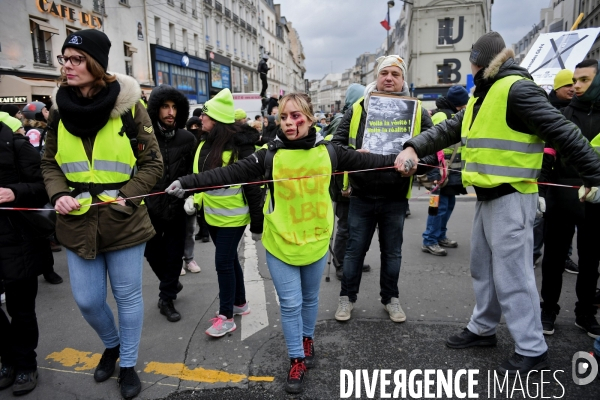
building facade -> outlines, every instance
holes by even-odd
[[[402,12],[403,16],[399,21],[399,30],[396,36],[399,41],[395,45],[395,50],[404,57],[408,67],[406,80],[414,95],[425,100],[434,100],[441,95],[445,95],[448,87],[454,85],[466,85],[468,77],[471,73],[469,58],[472,45],[480,36],[491,30],[491,9],[493,1],[489,0],[415,0],[413,5],[406,3]]]
[[[298,33],[281,13],[280,6],[269,0],[21,0],[12,2],[0,1],[0,102],[24,104],[33,100],[49,101],[61,71],[56,58],[67,35],[81,29],[102,29],[112,42],[109,58],[108,71],[132,75],[146,91],[161,83],[171,85],[185,94],[191,104],[201,104],[225,87],[236,93],[259,93],[260,86],[257,68],[262,52],[271,52],[269,79],[270,92],[280,94],[292,91],[304,91],[305,57]]]
[[[201,0],[166,0],[162,2],[155,2],[150,5],[146,2],[145,13],[149,40],[149,61],[153,85],[159,86],[163,84],[170,85],[184,93],[192,105],[205,102],[210,97],[210,66],[205,55],[202,24]]]
[[[68,35],[82,29],[96,29],[103,30],[112,42],[109,58],[108,71],[131,75],[144,87],[148,88],[153,85],[149,62],[146,24],[143,15],[145,2],[141,0],[65,0],[61,1],[41,0],[25,0],[0,3],[0,102],[14,103],[20,105],[37,100],[50,103],[52,92],[60,75],[60,67],[55,56],[60,55],[62,46]]]

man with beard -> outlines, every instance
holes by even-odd
[[[160,282],[160,290],[158,306],[161,314],[165,315],[168,321],[175,322],[181,320],[181,315],[174,307],[173,302],[182,288],[179,278],[181,271],[186,231],[186,214],[183,208],[184,200],[171,196],[160,195],[147,197],[148,211],[156,234],[146,245],[145,256]],[[163,192],[176,177],[188,174],[192,168],[196,140],[193,134],[184,129],[189,111],[188,99],[180,92],[168,85],[161,85],[152,92],[147,108],[158,141],[164,164],[163,174],[151,192]],[[144,146],[142,142],[137,146]]]

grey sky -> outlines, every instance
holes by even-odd
[[[306,58],[307,79],[319,79],[329,72],[340,72],[354,65],[356,57],[367,51],[372,52],[385,41],[386,31],[380,24],[387,12],[387,0],[275,0],[281,4],[282,13],[298,31],[303,45]],[[492,29],[502,34],[507,44],[511,45],[522,37],[538,22],[541,8],[547,7],[551,0],[496,0],[492,8]],[[398,19],[403,3],[397,0],[390,14],[392,25]]]

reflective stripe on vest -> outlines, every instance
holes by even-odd
[[[467,105],[462,125],[461,142],[463,146],[461,155],[463,164],[462,177],[464,187],[472,185],[484,188],[492,188],[508,182],[517,190],[522,193],[534,193],[538,191],[537,185],[533,185],[525,182],[536,182],[541,170],[544,145],[543,141],[535,135],[519,132],[510,128],[506,122],[507,102],[509,92],[512,85],[516,82],[525,78],[517,76],[509,76],[499,80],[493,84],[485,98],[474,121],[474,108],[477,98],[471,97]]]
[[[349,138],[348,143],[350,147],[356,149],[357,145],[357,139],[363,107],[360,103],[365,99],[363,97],[353,104],[353,112],[350,125],[349,132]],[[421,103],[418,99],[417,101],[416,120],[415,120],[412,137],[418,135],[421,131],[421,126],[422,108]],[[413,176],[410,177],[409,188],[406,197],[407,199],[411,199]]]
[[[244,226],[250,223],[250,218],[249,209],[241,185],[227,187],[211,190],[200,193],[195,193],[193,196],[197,208],[203,207],[206,222],[212,226],[223,227],[233,227]],[[198,166],[201,150],[205,142],[203,140],[198,147],[194,158],[193,173],[197,174],[200,170]],[[222,153],[223,166],[227,166],[232,154],[231,150]]]
[[[55,158],[68,181],[79,183],[86,183],[107,184],[124,182],[130,180],[136,161],[129,139],[126,135],[120,135],[122,124],[122,117],[110,118],[104,127],[96,134],[92,151],[92,162],[89,161],[83,144],[82,139],[69,133],[61,120],[59,123],[57,137],[58,146]],[[97,196],[100,201],[110,201],[118,198],[119,190],[104,190]],[[89,192],[83,192],[75,197],[82,206],[88,206],[92,204],[93,199]],[[73,210],[68,214],[79,215],[86,213],[90,207],[82,207],[78,210]]]
[[[333,210],[328,188],[330,183],[329,175],[332,171],[331,161],[325,144],[306,150],[298,150],[278,149],[273,158],[272,180],[301,176],[325,175],[309,179],[273,182],[273,193],[267,193],[263,210],[265,215],[262,243],[269,252],[285,263],[296,266],[308,265],[320,259],[326,254],[333,229]]]

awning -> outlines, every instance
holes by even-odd
[[[26,79],[11,75],[3,75],[0,84],[0,91],[3,95],[20,96],[27,96],[27,102],[31,101],[31,96],[34,95],[50,97],[57,85],[55,81],[51,80],[33,79]]]
[[[47,22],[40,20],[32,18],[30,18],[30,22],[31,21],[38,25],[40,30],[53,34],[59,34],[59,30],[51,25]]]

